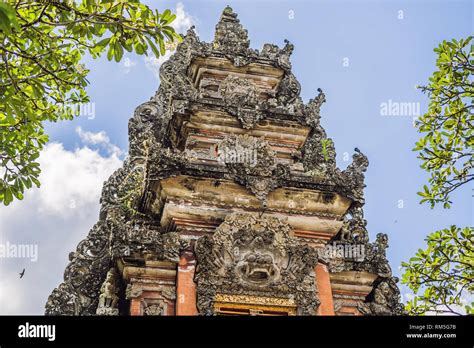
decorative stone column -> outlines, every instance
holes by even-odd
[[[320,305],[317,314],[320,315],[334,315],[334,309],[333,298],[330,280],[330,276],[326,264],[318,263],[315,268],[317,286],[318,286]]]
[[[127,284],[126,291],[126,299],[130,301],[129,314],[133,316],[144,316],[158,315],[162,316],[175,315],[175,309],[176,293],[175,289],[176,273],[176,263],[164,261],[145,261],[144,265],[139,266],[132,263],[128,263],[121,261],[118,266],[122,269],[123,281]]]
[[[181,253],[179,262],[178,264],[177,281],[176,315],[197,315],[198,313],[196,305],[196,285],[193,280],[195,272],[195,257],[193,252],[186,250]]]
[[[337,315],[354,315],[356,316],[363,315],[363,308],[367,295],[372,291],[374,282],[378,275],[372,273],[355,271],[343,271],[345,272],[331,273],[330,277],[332,290],[334,297],[334,310]]]

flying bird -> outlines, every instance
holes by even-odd
[[[20,279],[23,278],[23,277],[25,273],[25,267],[20,274],[19,272],[20,278]]]

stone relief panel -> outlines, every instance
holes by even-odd
[[[218,145],[218,154],[220,161],[224,162],[228,170],[228,176],[232,179],[248,188],[262,203],[265,207],[268,194],[275,189],[282,186],[285,179],[289,177],[290,167],[287,165],[277,163],[276,158],[276,154],[264,138],[253,137],[248,135],[227,135]]]
[[[318,260],[316,251],[306,245],[300,245],[294,238],[289,236],[290,226],[286,222],[279,218],[248,213],[236,213],[228,216],[212,236],[203,236],[196,243],[195,250],[197,261],[197,268],[195,278],[197,285],[197,303],[200,313],[204,315],[214,315],[214,303],[216,294],[245,294],[251,296],[260,296],[284,298],[294,300],[297,306],[298,315],[314,315],[319,304],[314,273],[314,268]]]

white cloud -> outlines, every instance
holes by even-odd
[[[81,127],[79,126],[75,129],[81,140],[85,145],[99,145],[109,153],[118,156],[122,155],[123,153],[121,149],[115,145],[111,143],[109,138],[105,131],[101,131],[96,133],[87,131],[83,131]]]
[[[173,52],[167,51],[165,55],[158,58],[154,56],[145,56],[144,59],[145,65],[155,76],[159,81],[159,71],[162,64],[167,60],[168,60],[172,53]]]
[[[99,201],[103,183],[122,162],[114,152],[105,157],[86,146],[70,151],[66,150],[61,143],[51,143],[46,146],[39,159],[42,171],[40,177],[41,187],[26,191],[24,201],[15,201],[9,206],[0,208],[0,243],[23,244],[38,244],[38,259],[36,263],[26,258],[0,258],[0,314],[43,314],[45,304],[50,293],[62,280],[62,276],[68,261],[68,254],[76,248],[78,242],[86,236],[89,230],[98,219]],[[89,132],[83,132],[84,139],[92,143],[101,144],[108,141],[106,134],[84,135]],[[20,279],[18,274],[24,268],[26,269],[24,278]]]
[[[188,28],[195,24],[195,19],[184,10],[184,5],[182,2],[178,2],[176,6],[176,9],[174,13],[176,14],[176,19],[172,22],[172,26],[174,27],[176,31],[180,33],[184,33]]]
[[[192,25],[196,24],[195,18],[185,11],[184,6],[182,2],[178,2],[175,9],[174,14],[176,14],[176,19],[170,24],[177,32],[182,34],[186,32]],[[157,79],[159,79],[159,70],[161,66],[173,53],[171,50],[168,50],[164,56],[157,58],[153,55],[145,56],[144,59],[146,67],[153,72]]]
[[[128,74],[131,70],[133,67],[137,65],[137,63],[136,61],[129,58],[130,57],[125,57],[122,63],[120,64],[123,66],[123,70],[125,74]]]

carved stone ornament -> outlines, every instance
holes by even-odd
[[[253,296],[261,296],[292,299],[297,305],[299,315],[314,315],[319,304],[314,274],[314,268],[318,260],[316,251],[307,245],[301,245],[289,235],[290,226],[280,218],[247,213],[243,214],[236,213],[226,217],[225,221],[218,227],[212,236],[203,236],[197,242],[195,249],[197,260],[197,269],[195,277],[198,298],[197,303],[200,313],[206,315],[214,314],[214,303],[216,294],[243,294]]]
[[[368,244],[365,220],[360,217],[364,201],[364,175],[368,165],[367,157],[356,148],[352,163],[343,172],[337,168],[335,147],[320,123],[320,110],[326,99],[322,91],[305,106],[299,96],[301,87],[292,72],[289,58],[294,46],[286,41],[283,49],[267,43],[260,52],[250,47],[247,33],[230,7],[226,7],[216,28],[214,42],[201,42],[191,27],[172,55],[160,68],[160,85],[153,98],[137,107],[129,122],[129,151],[122,167],[115,171],[103,185],[99,220],[71,254],[64,275],[64,281],[53,290],[47,301],[45,313],[49,315],[95,315],[98,309],[101,291],[108,272],[118,258],[126,256],[143,256],[176,262],[180,251],[188,247],[179,236],[162,230],[159,224],[162,217],[159,212],[152,216],[149,212],[150,205],[158,199],[156,189],[161,180],[178,175],[233,180],[246,187],[265,205],[268,195],[278,187],[331,191],[352,200],[352,214],[344,220],[343,233],[338,236],[345,243],[363,243],[366,247],[366,259],[362,262],[342,262],[337,268],[332,262],[327,265],[331,269],[365,270],[379,275],[377,292],[366,302],[385,305],[380,293],[387,294],[383,281],[388,282],[388,288],[395,289],[390,268],[384,252],[383,241]],[[313,250],[306,246],[297,247],[287,235],[288,225],[271,219],[245,216],[228,218],[218,230],[227,229],[234,231],[226,236],[222,233],[200,239],[198,247],[201,260],[198,291],[201,314],[212,314],[212,300],[216,290],[231,291],[247,291],[258,296],[277,294],[282,298],[293,296],[300,314],[313,314],[318,302],[316,297],[312,266],[314,262]],[[275,153],[264,139],[241,136],[226,137],[219,145],[221,149],[236,150],[256,149],[255,162],[224,161],[225,165],[210,165],[191,161],[179,144],[177,132],[173,136],[173,126],[179,118],[188,119],[193,112],[204,109],[228,113],[239,119],[244,131],[254,128],[263,118],[294,122],[309,129],[309,134],[294,164],[304,171],[291,171],[289,166],[277,162]],[[231,73],[219,86],[212,98],[201,95],[190,76],[189,69],[196,58],[229,59],[237,68],[252,63],[265,65],[281,69],[283,78],[266,102],[253,81]],[[257,233],[257,219],[264,231],[273,231],[273,237],[267,239]],[[248,242],[242,241],[237,231],[245,228],[251,235]],[[271,243],[284,246],[277,251],[270,252]],[[390,310],[395,313],[395,300],[388,300]],[[383,312],[374,305],[370,312]],[[397,299],[394,289],[388,298]],[[236,246],[239,254],[232,254]]]
[[[220,20],[216,27],[215,36],[213,44],[214,49],[225,52],[231,57],[228,58],[234,58],[235,54],[241,58],[233,61],[238,66],[246,64],[245,58],[248,52],[250,43],[247,30],[241,25],[236,13],[234,13],[231,7],[227,6],[223,12]]]
[[[159,299],[157,300],[145,300],[142,305],[143,305],[143,312],[144,316],[161,316],[165,315],[167,307],[163,299]]]
[[[228,135],[218,145],[218,157],[220,161],[225,163],[231,178],[245,186],[265,205],[268,194],[276,188],[281,186],[284,179],[288,177],[289,173],[289,167],[276,162],[276,154],[271,148],[267,141],[262,138],[253,137],[249,135]]]
[[[119,313],[117,306],[119,298],[117,294],[119,290],[118,283],[118,278],[117,272],[115,268],[111,268],[108,272],[105,280],[101,287],[99,298],[99,302],[96,313],[98,315],[118,315]]]
[[[219,92],[226,106],[226,110],[232,115],[237,117],[245,129],[249,129],[254,128],[263,116],[262,112],[258,109],[258,91],[256,85],[249,79],[242,78],[229,74],[219,86]]]

